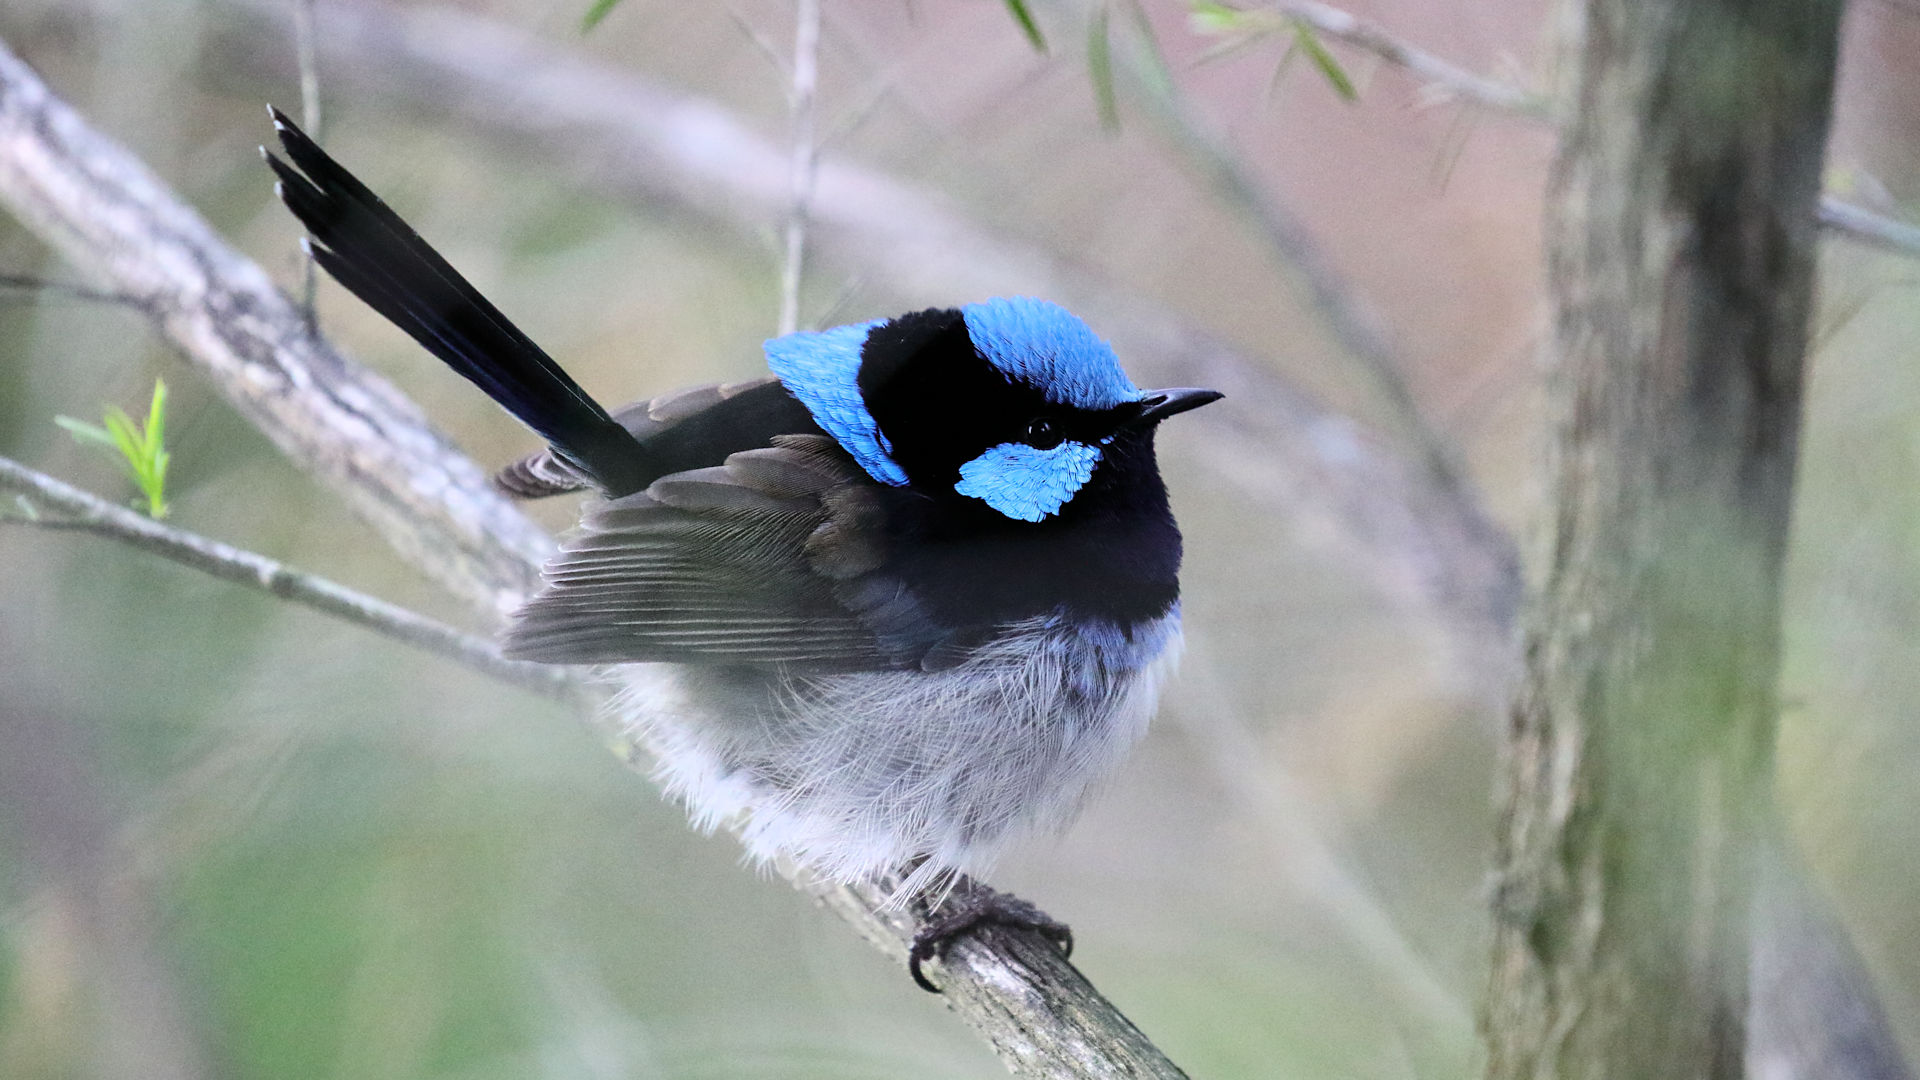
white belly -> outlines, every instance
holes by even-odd
[[[682,699],[677,708],[614,706],[659,754],[658,776],[703,828],[736,825],[754,860],[791,859],[834,881],[855,882],[921,859],[895,899],[941,884],[956,872],[982,873],[1011,840],[1027,832],[1060,830],[1072,820],[1094,783],[1112,771],[1144,733],[1179,651],[1178,609],[1124,641],[1038,620],[982,647],[965,663],[948,671],[858,673],[808,677],[675,666]]]

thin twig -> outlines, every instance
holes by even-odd
[[[1204,710],[1170,710],[1173,722],[1204,755],[1224,791],[1262,824],[1262,838],[1272,856],[1275,880],[1287,884],[1343,933],[1355,951],[1373,965],[1392,995],[1423,1020],[1433,1040],[1458,1044],[1472,1038],[1473,1013],[1463,994],[1447,984],[1398,924],[1384,902],[1347,867],[1315,819],[1314,806],[1289,766],[1265,753],[1248,722],[1230,703],[1223,673],[1212,658],[1217,654],[1189,632],[1181,680],[1198,680],[1203,690],[1195,697],[1214,703]]]
[[[78,300],[139,308],[145,305],[140,298],[126,294],[96,289],[82,285],[17,274],[0,274],[0,290],[16,291],[39,295],[56,295]]]
[[[1873,213],[1830,194],[1822,197],[1819,207],[1819,220],[1823,226],[1865,243],[1907,255],[1920,256],[1920,224],[1911,224]]]
[[[1431,87],[1433,100],[1467,102],[1526,119],[1551,121],[1551,101],[1547,96],[1474,73],[1395,37],[1377,25],[1334,6],[1312,0],[1274,0],[1267,7],[1288,19],[1308,25],[1319,35],[1359,49],[1404,70]]]
[[[818,54],[821,23],[820,0],[795,0],[795,32],[790,94],[791,126],[790,203],[786,225],[778,334],[787,335],[798,329],[800,294],[805,261],[807,228],[816,177],[817,145],[815,137]]]
[[[315,0],[292,0],[293,22],[301,100],[302,128],[315,139],[322,139],[323,118],[316,39]],[[300,305],[309,327],[317,327],[316,301],[317,297],[317,267],[313,259],[302,257],[297,260],[301,268]]]
[[[786,79],[791,80],[791,69],[788,60],[733,3],[725,3],[724,9],[731,20],[757,52]]]
[[[11,491],[61,515],[55,518],[31,511],[21,516],[0,516],[0,522],[50,529],[78,529],[130,545],[219,578],[318,610],[512,684],[550,696],[571,697],[578,682],[567,669],[507,660],[491,643],[395,605],[249,551],[167,525],[97,497],[11,459],[0,456],[0,489]]]

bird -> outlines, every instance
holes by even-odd
[[[546,447],[498,471],[495,485],[517,499],[588,490],[579,525],[543,570],[541,586],[505,627],[500,648],[511,659],[596,668],[618,688],[611,708],[644,730],[664,786],[700,827],[734,826],[754,861],[788,860],[831,882],[891,881],[893,903],[941,897],[910,950],[913,979],[933,990],[920,965],[984,922],[1029,926],[1071,948],[1070,931],[1028,903],[982,886],[954,896],[955,884],[985,872],[1015,839],[1062,830],[1143,735],[1180,650],[1180,537],[1154,451],[1158,424],[1223,396],[1207,388],[1139,389],[1088,324],[1049,300],[1011,296],[776,337],[764,343],[767,377],[682,390],[608,412],[365,185],[270,105],[284,159],[262,147],[278,196],[307,231],[302,247],[325,272],[544,439]],[[635,672],[669,664],[676,707],[640,710],[632,699]]]

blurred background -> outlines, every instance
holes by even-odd
[[[1004,1073],[977,1038],[803,895],[743,868],[730,838],[699,836],[575,714],[374,636],[97,539],[8,526],[0,543],[0,1077],[993,1077]],[[1334,45],[1357,102],[1272,36],[1225,55],[1173,0],[1110,9],[1035,4],[1050,51],[1037,53],[999,0],[827,2],[819,59],[822,161],[869,167],[935,197],[946,212],[1176,314],[1356,420],[1369,443],[1397,453],[1404,420],[1334,331],[1301,266],[1249,218],[1249,202],[1295,215],[1325,261],[1316,272],[1378,321],[1426,418],[1469,469],[1488,514],[1523,542],[1540,496],[1541,201],[1551,139],[1527,123],[1427,100],[1407,77]],[[1024,847],[994,880],[1073,924],[1089,977],[1195,1077],[1445,1077],[1474,1070],[1502,672],[1441,617],[1354,564],[1341,540],[1247,498],[1197,447],[1208,428],[1170,425],[1160,443],[1188,543],[1186,663],[1146,744],[1070,834]],[[1791,572],[1781,783],[1794,835],[1858,948],[1911,1055],[1920,1045],[1920,521],[1920,262],[1828,239]],[[323,139],[604,402],[756,373],[780,303],[776,229],[661,199],[620,198],[463,114],[457,91],[402,92],[415,73],[332,75],[322,49]],[[0,452],[117,500],[132,492],[112,461],[54,425],[117,404],[139,414],[158,374],[172,388],[173,522],[485,632],[277,454],[124,309],[52,293],[0,291]],[[0,36],[96,125],[127,144],[237,245],[298,291],[297,235],[253,149],[270,136],[261,103],[300,103],[288,0],[5,0]],[[583,35],[588,0],[461,0],[454,14],[715,105],[784,153],[793,7],[777,0],[698,4],[627,0]],[[1855,0],[1849,24],[1829,186],[1882,213],[1920,214],[1920,8],[1904,0]],[[1555,80],[1547,3],[1375,0],[1354,9],[1467,69],[1538,90]],[[534,447],[533,437],[327,281],[318,318],[338,343],[398,383],[477,461],[499,465]],[[802,290],[802,324],[833,324],[981,297],[921,295],[848,261],[818,258]],[[1105,19],[1115,65],[1136,64],[1149,28],[1172,83],[1118,79],[1117,126],[1103,122],[1087,27]],[[0,273],[74,278],[15,222],[0,219]],[[564,499],[536,511],[556,531],[574,517]]]

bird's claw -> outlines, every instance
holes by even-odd
[[[1065,956],[1071,956],[1074,937],[1069,927],[1051,917],[1030,902],[970,881],[963,881],[940,907],[931,912],[915,936],[909,950],[908,965],[911,976],[922,989],[934,993],[943,992],[924,975],[923,964],[930,959],[944,960],[948,949],[955,940],[975,932],[983,925],[1000,925],[1033,931],[1053,942]]]

